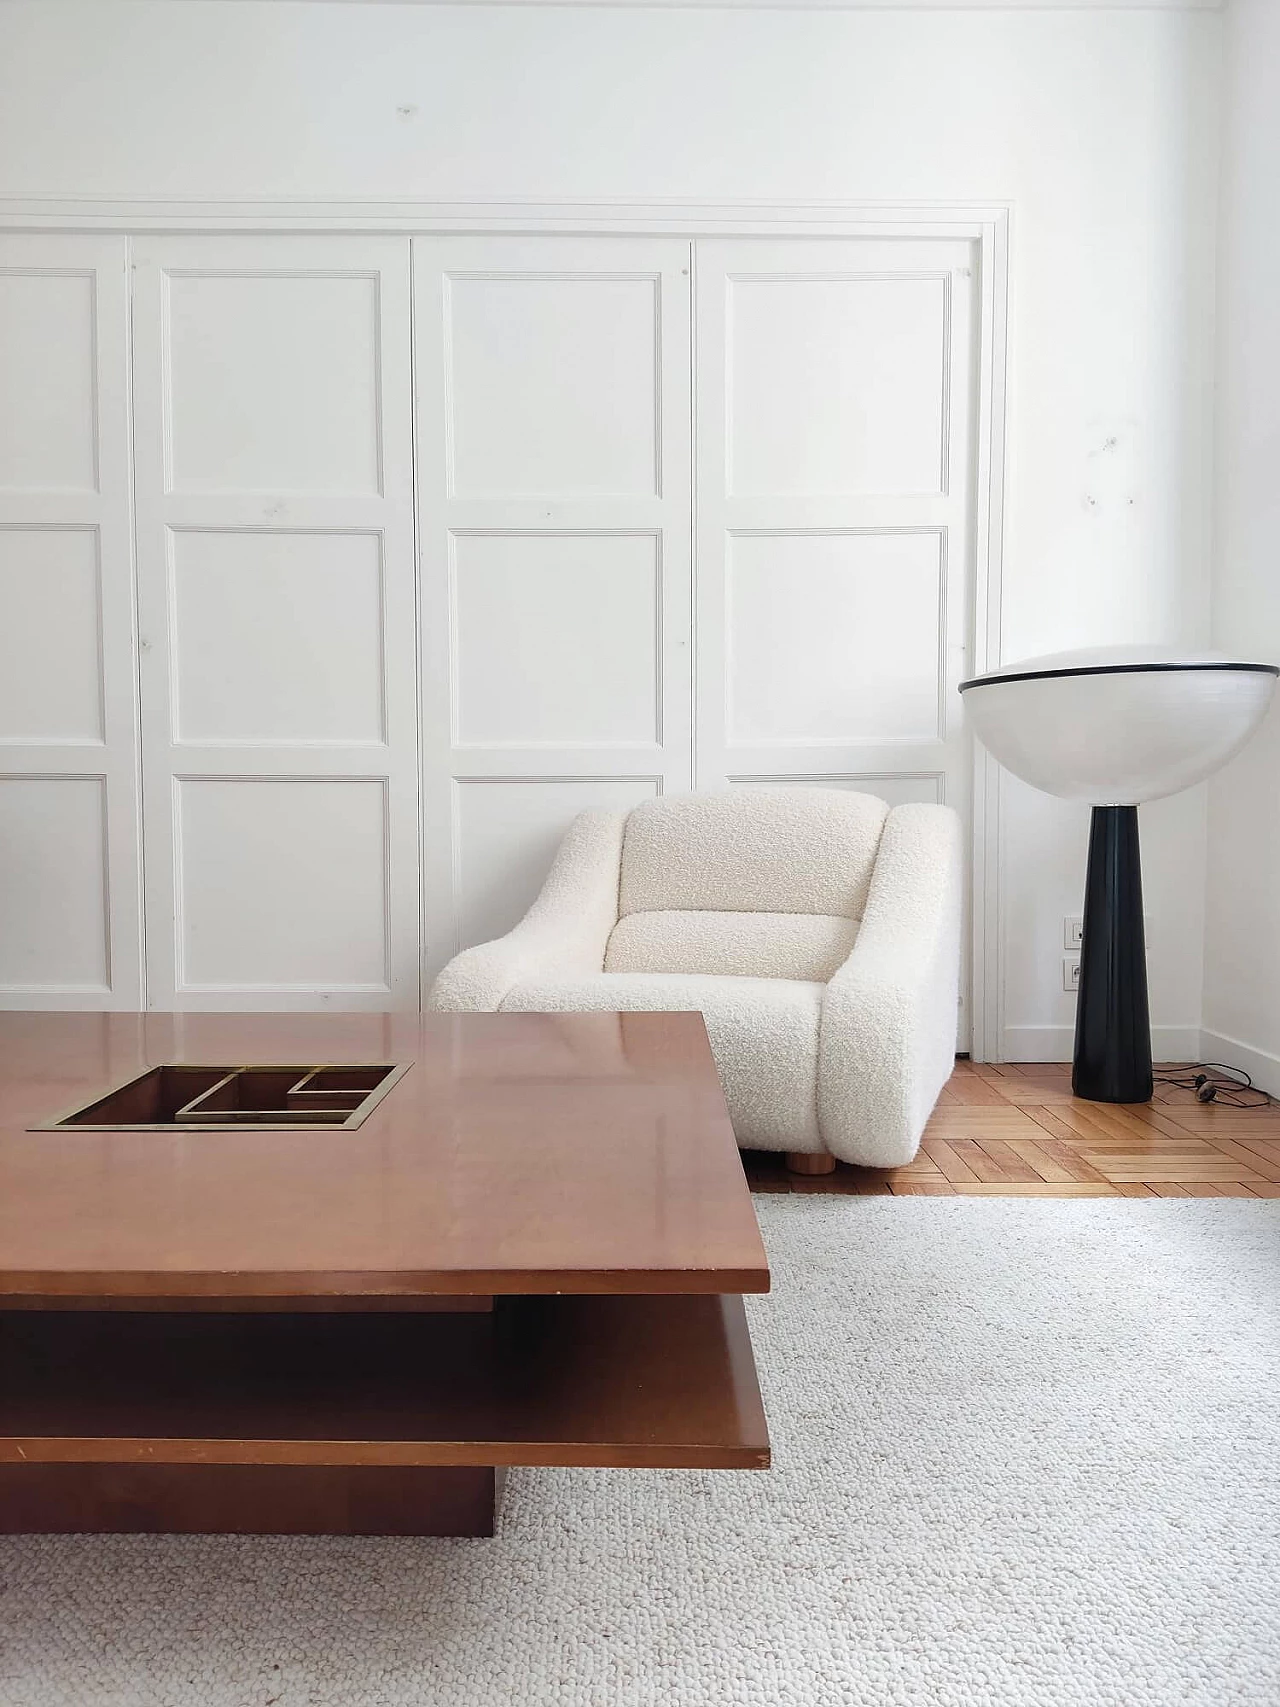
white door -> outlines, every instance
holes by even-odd
[[[413,542],[409,239],[195,236],[139,240],[134,283],[136,453],[149,1005],[164,1008],[416,1007],[419,996],[415,598]]]
[[[701,241],[697,247],[697,546],[699,605],[698,779],[701,787],[802,780],[869,788],[894,800],[943,800],[964,807],[967,771],[956,691],[966,655],[972,488],[973,248],[967,241],[790,240]]]
[[[135,666],[129,478],[127,245],[122,236],[0,236],[0,1006],[8,1008],[137,1008],[141,989]]]
[[[460,947],[508,930],[534,897],[568,821],[587,806],[629,807],[656,793],[691,786],[690,249],[680,239],[514,237],[417,238],[414,255],[423,682],[424,858],[428,976]]]
[[[697,777],[700,788],[808,784],[864,790],[890,800],[944,802],[968,816],[970,761],[957,691],[967,656],[972,542],[976,247],[966,240],[746,239],[697,243],[697,413],[696,478],[698,617]]]

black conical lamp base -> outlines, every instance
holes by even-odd
[[[1084,1099],[1117,1103],[1149,1102],[1153,1086],[1137,806],[1095,806],[1092,811],[1082,937],[1082,948],[1072,1082],[1073,1093]]]

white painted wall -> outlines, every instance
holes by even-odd
[[[1233,0],[1226,19],[1218,344],[1218,383],[1213,621],[1215,643],[1247,656],[1280,663],[1280,317],[1277,313],[1280,237],[1276,216],[1280,163],[1280,7],[1271,0]],[[1275,707],[1258,739],[1211,784],[1210,803],[1205,1002],[1206,1049],[1246,1068],[1274,1093],[1280,1091],[1280,714]]]
[[[1207,626],[1208,408],[1220,17],[1203,10],[861,12],[462,7],[135,0],[14,0],[0,9],[0,195],[61,197],[256,197],[907,202],[1008,200],[1013,206],[1013,297],[1004,656],[1110,639],[1202,640]],[[1086,816],[1008,784],[1002,870],[1009,926],[1005,965],[1005,1049],[1025,1057],[1069,1053],[1073,1000],[1061,991],[1062,916],[1079,911]],[[1194,795],[1144,811],[1157,1051],[1186,1048],[1200,1018],[1204,803]]]

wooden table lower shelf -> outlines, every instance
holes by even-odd
[[[216,1312],[40,1309],[0,1310],[0,1532],[96,1531],[491,1535],[505,1465],[725,1468],[767,1468],[768,1435],[740,1296],[667,1294],[505,1297],[488,1310],[292,1312],[275,1308]]]

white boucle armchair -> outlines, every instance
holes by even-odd
[[[625,812],[587,811],[572,822],[541,892],[523,920],[507,936],[467,949],[443,968],[428,999],[434,1011],[583,1011],[696,1010],[702,1012],[740,1146],[789,1152],[791,1164],[813,1173],[842,1161],[887,1168],[908,1162],[954,1062],[960,953],[962,854],[958,819],[950,809],[925,804],[890,808],[876,797],[832,789],[796,788],[668,797]]]

